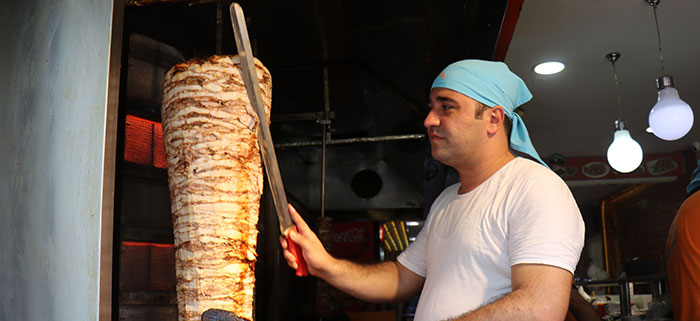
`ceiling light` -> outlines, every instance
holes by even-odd
[[[419,226],[420,224],[419,222],[415,221],[406,221],[406,225],[409,226]]]
[[[639,167],[643,158],[643,152],[641,147],[631,136],[628,131],[624,126],[624,122],[620,121],[615,121],[616,129],[613,141],[607,151],[607,156],[608,162],[612,168],[621,173],[628,173],[633,171]]]
[[[653,7],[654,17],[656,25],[658,43],[659,47],[659,55],[661,67],[661,76],[656,80],[658,92],[657,102],[650,111],[648,121],[654,135],[664,140],[671,141],[679,139],[687,134],[693,126],[694,115],[692,109],[687,103],[680,99],[678,92],[675,87],[672,76],[665,75],[659,28],[656,10],[660,0],[646,0]]]
[[[678,92],[673,85],[673,80],[671,76],[665,75],[657,80],[658,95],[657,102],[650,111],[648,121],[654,135],[664,140],[671,141],[679,139],[686,135],[693,126],[694,115],[692,109],[687,103],[680,99]]]
[[[555,61],[550,61],[552,62],[544,62],[539,64],[534,67],[534,71],[539,74],[544,75],[548,75],[558,73],[562,71],[565,67],[563,63]]]
[[[607,158],[608,162],[612,168],[621,173],[628,173],[633,171],[638,168],[642,161],[643,157],[643,152],[641,147],[631,136],[629,132],[626,128],[621,116],[622,113],[618,79],[616,71],[615,63],[620,56],[618,52],[606,54],[606,58],[612,63],[617,95],[618,109],[618,120],[615,121],[615,131],[613,141],[607,151]]]

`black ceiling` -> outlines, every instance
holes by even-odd
[[[382,1],[302,0],[298,1],[240,1],[247,18],[250,35],[256,55],[271,71],[276,91],[282,97],[276,97],[274,113],[317,111],[322,110],[323,96],[322,67],[362,69],[420,108],[424,106],[428,86],[434,76],[446,65],[460,59],[470,58],[491,59],[508,1]],[[186,58],[208,56],[216,53],[217,37],[217,3],[187,4],[182,1],[164,2],[152,5],[127,7],[125,19],[126,35],[135,32],[171,45],[180,50]],[[235,54],[235,47],[228,12],[228,2],[222,2],[221,44],[222,54]],[[345,100],[341,93],[334,92],[330,94],[338,100]],[[294,74],[289,84],[284,74]]]

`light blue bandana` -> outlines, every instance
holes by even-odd
[[[530,139],[524,123],[520,116],[514,112],[514,109],[530,100],[532,96],[522,79],[510,71],[505,63],[480,60],[462,60],[449,65],[437,76],[432,85],[431,89],[437,87],[451,89],[482,103],[490,107],[499,106],[503,107],[507,117],[513,122],[510,137],[510,147],[515,150],[527,154],[548,168],[546,163],[539,157]]]
[[[687,187],[686,191],[687,193],[691,193],[692,191],[698,187],[700,187],[700,161],[698,161],[697,165],[699,166],[694,170],[692,175],[691,177],[691,181]]]

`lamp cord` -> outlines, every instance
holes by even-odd
[[[657,15],[657,5],[652,4],[652,8],[653,6],[653,11],[655,22],[656,27],[658,44],[659,48],[658,47],[661,67],[661,76],[665,75],[665,71],[664,68],[662,50],[661,41],[659,25]]]
[[[618,120],[622,120],[622,114],[621,101],[619,85],[618,78],[616,70],[616,66],[614,61],[612,61],[613,70],[614,74],[614,78],[616,87],[616,91],[618,107]]]

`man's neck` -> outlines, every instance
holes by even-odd
[[[458,192],[460,195],[471,191],[475,189],[509,162],[516,157],[508,150],[507,150],[494,157],[488,158],[472,165],[459,166],[459,168],[455,168],[459,174],[461,186]]]

